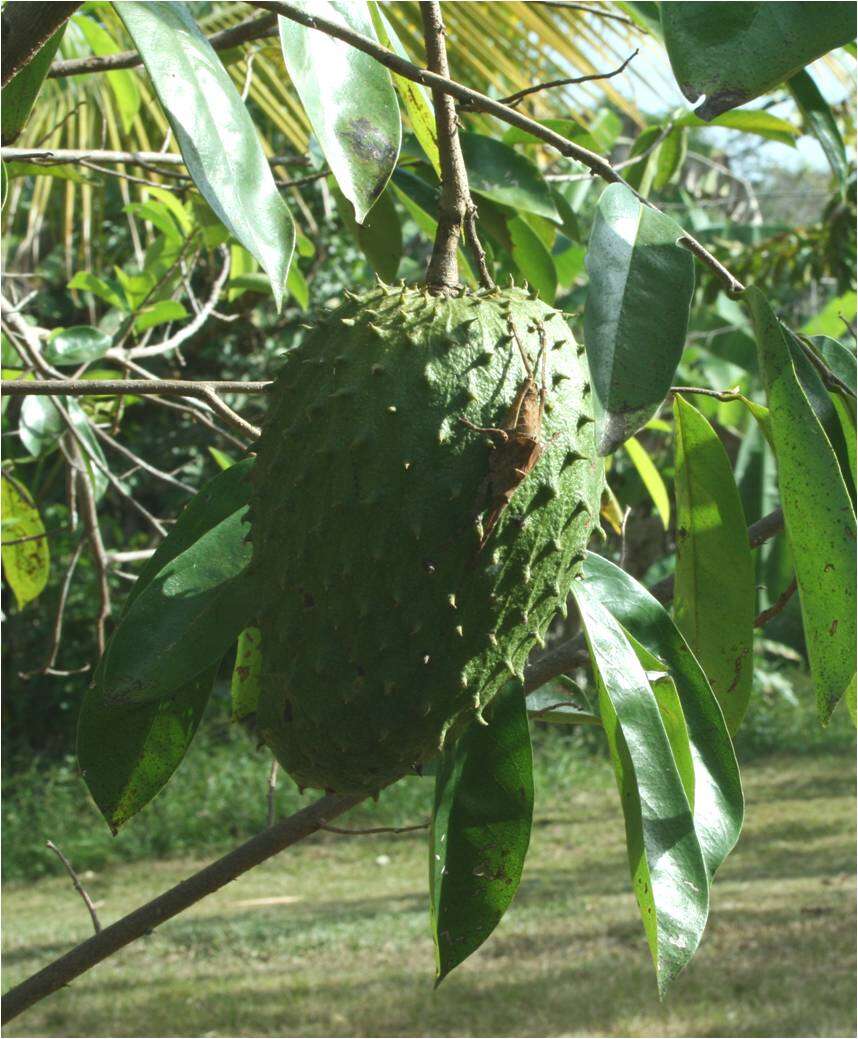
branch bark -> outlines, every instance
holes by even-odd
[[[27,65],[49,39],[82,4],[78,2],[22,2],[11,0],[5,6],[0,17],[0,65],[2,69],[0,84],[5,87],[10,80]]]
[[[438,224],[426,280],[429,291],[436,294],[445,294],[457,289],[459,283],[457,253],[460,236],[466,224],[479,270],[480,280],[484,288],[494,288],[476,232],[476,209],[470,194],[467,174],[458,133],[458,121],[452,95],[440,89],[432,89],[441,172],[441,193]],[[437,1],[422,0],[420,5],[428,65],[431,70],[445,78],[449,78],[444,28],[440,5]]]
[[[229,853],[123,918],[108,926],[8,992],[2,1001],[2,1023],[6,1023],[40,1000],[54,992],[122,948],[267,859],[310,835],[363,800],[362,796],[326,796],[252,838]]]

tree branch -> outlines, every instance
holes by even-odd
[[[68,859],[57,845],[48,839],[45,846],[55,853],[65,868],[71,879],[74,887],[81,897],[88,911],[96,934],[101,931],[101,926],[94,903],[85,889]]]
[[[615,69],[607,73],[596,73],[577,77],[563,78],[536,84],[518,91],[511,95],[500,99],[500,103],[514,107],[526,97],[538,92],[565,86],[579,85],[591,81],[609,79],[622,73],[639,52],[639,47]]]
[[[620,183],[627,187],[645,205],[656,208],[626,183],[609,162],[601,156],[575,143],[518,111],[442,75],[419,67],[381,46],[374,40],[353,31],[341,24],[309,13],[289,3],[257,0],[254,5],[340,40],[371,56],[381,64],[404,77],[434,90],[441,90],[481,111],[519,128],[550,145],[562,155],[580,162],[608,183]],[[723,280],[730,295],[737,295],[744,291],[744,285],[699,242],[690,235],[684,234],[678,241]]]
[[[53,62],[47,74],[49,78],[59,78],[84,74],[132,68],[142,65],[142,59],[136,51],[125,51],[107,56],[64,60]],[[271,14],[257,16],[230,28],[215,33],[207,37],[209,44],[217,51],[231,48],[258,39],[277,35],[276,20]]]
[[[459,283],[457,252],[459,238],[466,223],[479,271],[480,281],[484,288],[494,287],[476,231],[476,209],[470,194],[467,174],[458,134],[458,121],[453,98],[446,92],[436,88],[432,90],[441,173],[441,193],[437,228],[426,280],[430,293],[443,294],[456,289]],[[428,64],[432,71],[449,79],[444,28],[440,6],[436,0],[422,0],[420,5]]]
[[[11,0],[5,6],[0,17],[0,65],[2,69],[0,84],[4,87],[20,70],[26,66],[50,38],[80,6],[81,2],[22,2]]]
[[[8,162],[39,162],[47,164],[82,163],[86,162],[115,163],[139,165],[145,168],[162,165],[171,166],[185,166],[184,158],[180,154],[172,152],[124,151],[99,149],[27,148],[1,147],[0,158]],[[300,156],[273,156],[266,159],[271,167],[308,166],[309,158]]]
[[[237,393],[256,394],[266,392],[273,383],[269,381],[253,382],[229,381],[153,380],[83,380],[45,379],[40,381],[0,380],[0,394],[15,396],[38,395],[79,397],[84,396],[137,395],[187,396],[208,399],[209,393]]]
[[[2,1022],[6,1023],[37,1002],[65,985],[114,953],[262,862],[313,833],[363,800],[362,795],[324,797],[247,841],[224,856],[136,910],[100,931],[9,991],[3,999]]]

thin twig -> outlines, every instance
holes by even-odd
[[[754,622],[754,628],[763,628],[769,621],[782,612],[798,588],[795,576],[785,590],[771,606],[761,612],[756,618]]]
[[[93,557],[99,589],[99,610],[96,622],[97,641],[99,657],[103,656],[106,644],[106,624],[111,612],[111,597],[108,576],[109,564],[99,524],[93,486],[83,466],[83,460],[80,445],[75,441],[71,446],[71,455],[75,460],[79,469],[78,478],[78,485],[82,507],[81,513]]]
[[[365,799],[362,795],[331,795],[324,797],[248,840],[222,857],[80,944],[7,992],[2,1004],[2,1021],[6,1023],[40,1000],[61,988],[103,960],[262,862],[319,830],[320,825],[338,817]]]
[[[157,479],[190,494],[195,494],[197,489],[170,474],[159,469],[136,454],[97,425],[93,423],[92,428],[96,436],[111,448],[141,469]]]
[[[51,642],[47,660],[42,667],[30,672],[18,672],[19,677],[23,680],[28,680],[36,675],[47,674],[55,674],[54,670],[61,642],[65,610],[73,576],[84,546],[84,539],[81,537],[73,553],[62,584],[56,613],[52,629]],[[89,665],[85,666],[84,670],[89,670]]]
[[[320,824],[319,829],[324,831],[346,836],[360,836],[382,834],[399,834],[427,829],[430,825],[429,821],[419,824],[401,827],[379,827],[363,829],[350,829],[331,826],[324,823]]]
[[[272,381],[247,382],[233,381],[153,380],[87,380],[43,379],[38,381],[0,380],[0,393],[12,396],[43,395],[50,396],[69,396],[73,397],[125,395],[142,396],[152,395],[183,396],[206,398],[209,393],[231,393],[254,394],[265,393],[272,385]]]
[[[273,758],[268,778],[267,787],[267,819],[269,828],[273,826],[276,818],[276,791],[278,771],[278,762],[276,758]]]
[[[475,108],[523,130],[552,146],[561,154],[582,163],[606,182],[623,184],[645,205],[656,208],[629,185],[605,158],[579,145],[514,109],[442,75],[419,67],[381,46],[374,40],[352,30],[340,23],[312,14],[290,3],[280,2],[262,2],[256,1],[255,6],[272,12],[349,44],[403,77],[448,94],[462,102],[472,103]],[[725,284],[729,294],[737,295],[744,291],[744,285],[697,240],[686,232],[678,241],[714,272]]]
[[[94,930],[97,935],[101,932],[101,927],[94,903],[86,891],[67,857],[64,854],[52,841],[48,840],[46,843],[46,847],[55,853],[62,863],[69,875],[73,883],[74,888],[78,891],[90,915]]]
[[[562,0],[544,0],[544,6],[586,12],[607,20],[614,20],[633,28],[643,34],[648,35],[647,31],[632,20],[622,15],[616,14],[591,4],[579,4]]]
[[[558,79],[533,85],[518,91],[506,97],[499,99],[501,103],[514,107],[526,97],[541,91],[560,87],[577,85],[596,80],[610,79],[622,73],[639,52],[639,47],[616,69],[607,73],[596,73],[575,77]]]

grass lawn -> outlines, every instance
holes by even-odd
[[[764,759],[744,768],[748,818],[739,847],[723,868],[714,887],[710,920],[700,951],[662,1006],[657,999],[653,970],[629,883],[618,799],[607,764],[595,760],[588,780],[563,783],[539,806],[523,884],[512,909],[485,947],[433,992],[433,955],[427,922],[425,834],[347,838],[322,834],[250,873],[22,1015],[5,1030],[5,1036],[850,1036],[856,1033],[855,758],[847,753]],[[4,989],[88,935],[89,918],[65,877],[5,887]],[[106,924],[198,868],[201,862],[190,859],[113,865],[87,880]]]

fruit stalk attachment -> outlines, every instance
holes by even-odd
[[[457,253],[460,234],[465,231],[477,266],[481,287],[491,289],[495,287],[487,266],[485,256],[475,228],[477,211],[471,196],[458,133],[458,119],[453,96],[433,88],[433,103],[436,122],[442,185],[438,225],[426,280],[429,291],[436,295],[445,295],[457,289],[459,283]],[[420,5],[423,24],[428,69],[449,79],[444,26],[439,2],[423,0]]]

